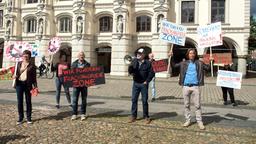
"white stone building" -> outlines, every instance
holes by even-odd
[[[10,65],[10,62],[3,54],[4,45],[11,41],[16,41],[20,40],[40,44],[40,53],[46,55],[49,41],[52,37],[57,36],[61,38],[62,42],[61,50],[68,54],[73,61],[76,57],[78,51],[83,50],[86,52],[86,59],[93,65],[104,65],[106,72],[110,72],[111,75],[127,75],[127,67],[124,63],[123,59],[125,55],[134,53],[138,48],[143,47],[149,52],[154,52],[156,59],[167,58],[167,53],[172,45],[159,40],[159,22],[163,19],[179,24],[187,26],[188,32],[185,47],[174,46],[174,56],[176,61],[180,61],[184,56],[184,51],[188,48],[194,47],[198,49],[199,55],[201,56],[208,51],[197,48],[197,44],[196,30],[197,26],[209,24],[218,21],[222,21],[222,28],[224,33],[223,38],[224,41],[223,46],[213,47],[213,52],[227,52],[232,53],[233,62],[237,67],[238,71],[246,73],[246,62],[248,43],[250,21],[250,0],[7,0],[0,2],[0,31],[1,35],[0,44],[1,48],[0,53],[0,63],[3,63],[3,67]],[[166,72],[157,75],[160,76],[167,76]]]

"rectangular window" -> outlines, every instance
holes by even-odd
[[[224,24],[225,20],[225,0],[212,0],[211,7],[211,22],[223,22]]]
[[[38,3],[38,0],[27,0],[27,2],[28,4],[33,3]]]
[[[0,28],[4,27],[3,26],[3,10],[0,10]]]
[[[195,21],[195,1],[182,1],[181,10],[181,23],[194,23]]]

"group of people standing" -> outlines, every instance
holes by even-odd
[[[195,106],[196,120],[200,129],[205,129],[202,119],[201,102],[201,94],[200,87],[204,85],[204,70],[209,70],[210,67],[199,60],[196,49],[192,48],[186,52],[186,60],[179,63],[171,63],[172,67],[176,67],[180,69],[179,82],[183,89],[182,92],[184,100],[185,122],[182,126],[187,127],[191,124],[191,115],[190,108],[192,98]],[[139,49],[136,53],[136,57],[129,66],[128,69],[129,74],[133,76],[132,96],[131,101],[132,101],[131,110],[131,116],[129,123],[134,123],[137,119],[138,100],[140,93],[142,97],[143,116],[147,124],[152,123],[149,114],[148,93],[149,85],[152,89],[152,101],[154,101],[156,97],[155,82],[155,74],[152,67],[152,63],[154,60],[154,55],[149,53],[149,60],[145,58],[146,54],[144,49]],[[90,67],[90,64],[86,61],[84,52],[78,52],[78,59],[74,61],[71,65],[67,62],[67,58],[65,54],[60,54],[58,63],[54,65],[54,69],[56,72],[56,108],[60,109],[60,100],[61,86],[63,86],[69,106],[72,107],[72,115],[71,120],[77,119],[78,113],[78,99],[81,92],[81,120],[86,120],[86,110],[88,90],[86,86],[82,87],[73,87],[73,92],[72,99],[69,90],[69,88],[64,86],[63,70],[67,69],[82,68]],[[23,61],[17,64],[17,71],[15,75],[17,99],[18,101],[18,110],[19,116],[17,124],[22,124],[24,119],[23,102],[23,95],[25,94],[27,117],[27,123],[32,124],[31,114],[32,112],[31,95],[30,91],[34,88],[37,88],[36,67],[31,61],[31,52],[26,49],[23,53]],[[225,106],[227,103],[227,92],[229,92],[232,104],[236,106],[234,98],[233,89],[229,88],[222,88],[224,101]],[[230,70],[229,67],[225,67],[226,70]]]

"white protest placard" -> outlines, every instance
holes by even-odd
[[[221,22],[216,22],[218,23],[213,23],[209,25],[205,26],[199,26],[197,29],[198,42],[199,48],[203,48],[216,46],[223,45],[222,33]]]
[[[172,23],[164,20],[162,22],[160,34],[159,38],[164,41],[174,44],[184,46],[185,44],[187,28],[185,26],[174,24],[176,23]]]
[[[58,52],[59,49],[61,45],[61,39],[58,37],[54,37],[50,40],[49,44],[48,49],[49,54],[52,55]]]
[[[31,45],[29,43],[22,41],[18,41],[10,43],[9,43],[6,48],[6,49],[5,53],[7,58],[13,61],[22,61],[22,54],[24,50],[28,50],[31,51],[32,49]]]
[[[216,85],[218,86],[232,88],[237,89],[241,89],[242,77],[242,73],[238,72],[233,72],[229,71],[219,70],[218,73]]]

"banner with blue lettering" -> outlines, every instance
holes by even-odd
[[[238,72],[233,72],[229,71],[219,70],[218,72],[217,81],[216,85],[218,86],[232,88],[237,89],[241,89],[242,77],[242,73]]]
[[[160,36],[159,38],[164,41],[174,44],[184,46],[185,44],[187,28],[185,26],[174,24],[176,23],[172,23],[164,20],[162,22],[160,33],[161,31]]]

